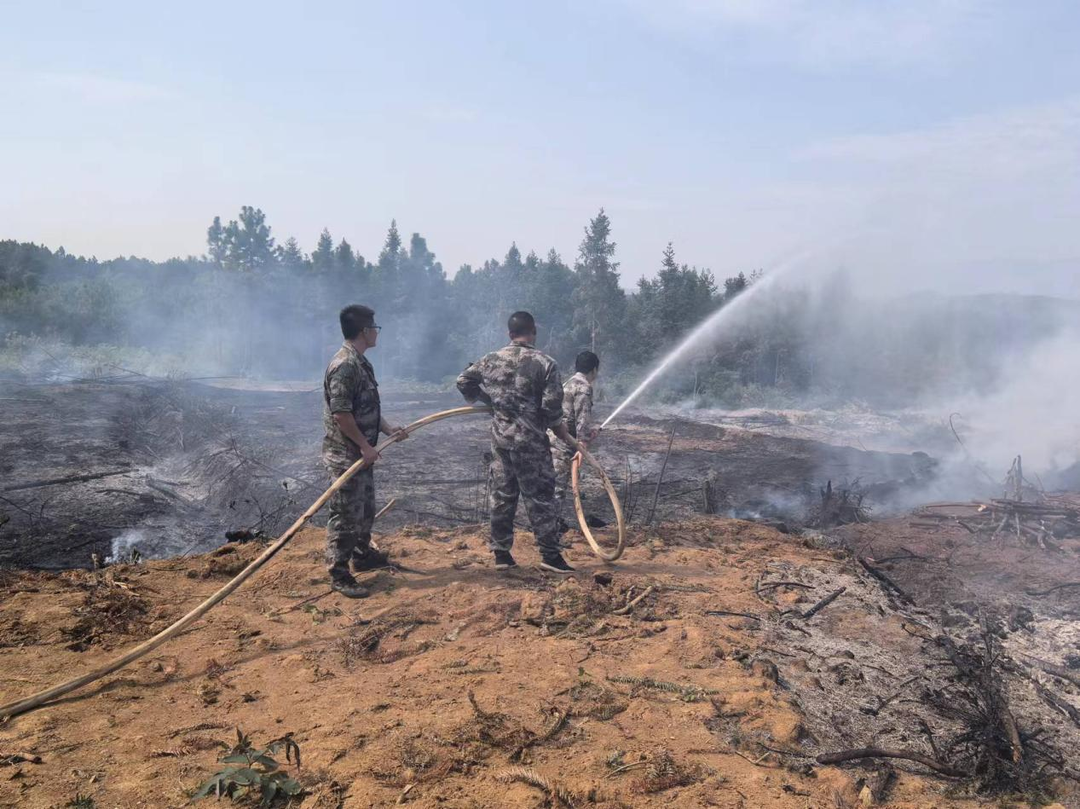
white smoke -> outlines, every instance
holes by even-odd
[[[1080,462],[1080,329],[1073,327],[1036,344],[1028,351],[1006,360],[998,387],[987,396],[971,396],[958,401],[954,408],[963,415],[970,430],[967,440],[969,451],[992,471],[1004,473],[1014,457],[1021,454],[1026,469],[1043,474],[1063,469]]]

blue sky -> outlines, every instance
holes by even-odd
[[[935,286],[972,291],[1035,289],[1080,296],[1080,4],[1063,0],[1022,3],[1000,0],[606,0],[534,4],[482,2],[310,3],[50,3],[0,3],[0,237],[32,240],[102,257],[131,253],[158,258],[202,252],[205,228],[215,213],[229,219],[244,203],[263,207],[279,241],[293,234],[310,251],[323,226],[373,259],[393,216],[405,232],[421,231],[448,270],[504,254],[511,241],[540,253],[553,246],[572,261],[585,222],[603,205],[611,216],[626,284],[656,270],[665,242],[673,240],[680,259],[724,274],[766,266],[808,250],[888,286]]]

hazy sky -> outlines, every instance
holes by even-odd
[[[673,239],[679,259],[725,274],[761,267],[808,249],[889,285],[1041,291],[1080,297],[1080,5],[1074,0],[599,0],[592,2],[201,3],[33,1],[0,4],[0,238],[32,240],[103,258],[122,253],[159,258],[203,252],[205,229],[214,213],[230,219],[244,203],[263,207],[279,241],[293,234],[308,251],[324,226],[373,259],[393,216],[405,232],[420,231],[448,270],[503,254],[513,239],[523,250],[556,248],[571,261],[588,218],[604,205],[612,219],[626,284],[656,269],[664,243]]]

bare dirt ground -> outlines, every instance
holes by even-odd
[[[935,580],[903,575],[903,562],[884,562],[917,603],[909,605],[859,565],[844,545],[786,535],[761,525],[719,517],[701,517],[632,533],[626,555],[614,566],[602,565],[578,545],[568,554],[580,572],[566,581],[540,573],[528,535],[518,537],[520,569],[503,575],[492,571],[481,530],[414,527],[379,537],[404,567],[368,576],[375,592],[368,601],[348,601],[328,592],[321,563],[322,530],[306,530],[252,581],[197,625],[153,655],[78,694],[0,726],[0,806],[59,807],[87,795],[100,807],[179,807],[212,772],[238,727],[260,744],[290,733],[301,749],[305,807],[702,806],[737,807],[945,807],[1034,805],[1023,799],[981,797],[976,790],[992,773],[950,779],[905,759],[822,766],[815,756],[858,746],[914,750],[962,768],[977,766],[979,745],[961,741],[969,726],[949,705],[962,702],[969,685],[949,658],[948,642],[963,650],[978,621],[957,619]],[[88,571],[4,573],[0,609],[0,697],[7,701],[89,669],[170,622],[222,584],[260,549],[235,543],[206,555]],[[1074,758],[1080,727],[1040,697],[1040,686],[1078,709],[1077,684],[1029,672],[1003,681],[1027,756],[1035,763],[1037,739]],[[1074,542],[1054,564],[1030,553],[1008,556],[1011,572],[991,585],[1005,607],[1023,588],[1058,583],[1077,572]],[[1080,604],[1080,591],[1067,589],[1031,602],[1037,639],[1052,620],[1064,624]],[[888,527],[860,526],[846,542],[886,560]],[[993,631],[1014,661],[1031,645],[1029,630],[1006,621]],[[913,552],[939,552],[945,538],[908,528],[897,541]],[[1066,806],[1080,806],[1068,780],[1040,780]],[[551,792],[514,779],[539,775]],[[871,797],[884,782],[886,797]]]

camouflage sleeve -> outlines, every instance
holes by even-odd
[[[327,385],[330,413],[345,412],[352,412],[355,396],[359,389],[361,381],[360,376],[355,367],[348,363],[344,363],[328,372],[327,379]]]
[[[593,392],[591,387],[587,387],[585,391],[579,392],[573,399],[574,419],[577,435],[584,438],[588,435],[592,428],[592,420]]]
[[[472,363],[459,375],[456,386],[467,402],[473,403],[479,400],[488,405],[492,404],[490,397],[481,387],[482,377],[478,363]]]
[[[563,421],[563,390],[561,378],[557,364],[552,362],[546,373],[540,413],[548,428],[553,428]]]

